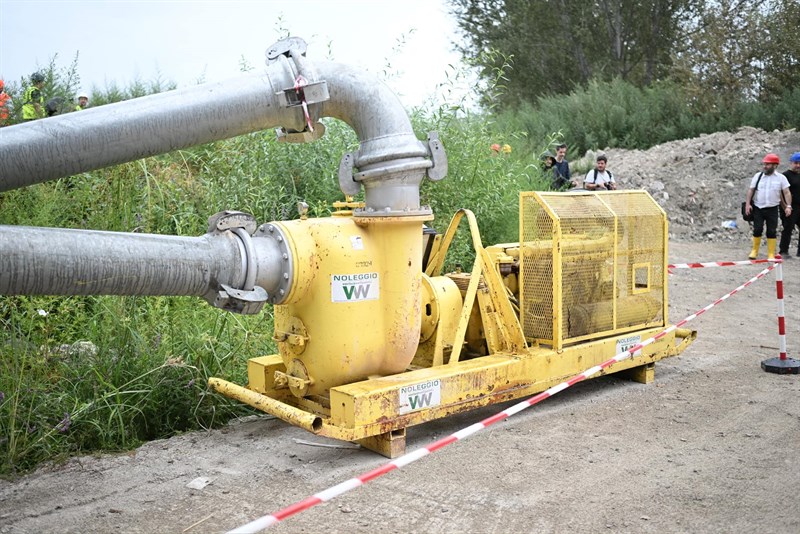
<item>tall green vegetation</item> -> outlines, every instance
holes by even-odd
[[[591,82],[584,87],[578,87],[569,94],[539,98],[535,104],[523,103],[517,109],[501,111],[496,120],[509,129],[526,132],[529,139],[542,139],[554,131],[560,131],[568,142],[573,154],[583,154],[585,150],[610,147],[641,149],[672,140],[694,137],[700,134],[735,129],[746,124],[767,130],[792,128],[800,124],[800,88],[784,91],[779,97],[763,102],[738,102],[726,106],[724,96],[718,96],[712,109],[705,113],[697,113],[688,103],[692,97],[690,91],[672,81],[659,82],[641,89],[619,78],[608,82]]]
[[[498,67],[498,56],[484,55],[492,49],[512,61],[513,73],[508,76],[508,95],[502,107],[513,107],[552,94],[565,94],[591,81],[609,81],[618,77],[638,87],[646,87],[660,80],[671,79],[688,89],[696,87],[698,96],[714,91],[736,101],[774,96],[791,87],[800,58],[800,43],[796,30],[800,8],[795,0],[607,0],[593,2],[574,0],[450,0],[451,12],[456,19],[463,41],[457,47],[465,59],[477,61],[481,78],[490,79]]]
[[[499,120],[514,128],[520,127],[532,139],[542,139],[548,132],[561,131],[575,151],[611,146],[643,148],[668,140],[747,125],[766,129],[798,127],[797,72],[800,65],[800,39],[796,30],[800,15],[800,4],[795,0],[606,0],[595,2],[572,0],[450,0],[451,10],[457,21],[464,42],[458,47],[465,60],[476,63],[481,80],[493,79],[498,68],[505,70],[506,96],[497,103],[503,112]],[[485,104],[495,101],[493,95],[484,91],[481,101]]]

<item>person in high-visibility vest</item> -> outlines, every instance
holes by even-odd
[[[8,103],[11,99],[9,95],[4,91],[4,81],[0,78],[0,127],[5,126],[9,116]]]
[[[78,104],[75,106],[74,111],[80,111],[84,109],[88,106],[88,97],[84,95],[80,95],[78,98]]]
[[[28,121],[38,119],[44,117],[44,97],[42,90],[44,86],[45,78],[40,72],[36,72],[31,77],[31,85],[26,88],[23,97],[23,105],[22,109],[23,121]]]

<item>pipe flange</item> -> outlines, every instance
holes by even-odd
[[[410,220],[415,217],[422,221],[426,221],[433,220],[433,212],[430,206],[424,205],[417,209],[392,210],[389,206],[382,209],[377,209],[370,207],[358,208],[353,211],[353,217],[363,221],[370,219],[387,219]]]
[[[281,266],[281,271],[279,284],[275,290],[269,297],[268,301],[272,304],[282,304],[288,298],[294,275],[293,255],[289,247],[289,242],[284,232],[280,226],[272,223],[261,224],[255,233],[253,237],[260,238],[272,239],[277,245],[282,257]]]

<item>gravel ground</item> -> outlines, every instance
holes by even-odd
[[[759,362],[778,355],[775,288],[772,274],[690,323],[700,336],[681,356],[657,363],[655,383],[644,385],[609,376],[584,382],[487,430],[276,526],[275,532],[638,532],[800,532],[797,494],[800,489],[800,378],[763,373]],[[217,532],[231,529],[385,463],[385,459],[363,449],[310,446],[305,441],[338,445],[268,417],[253,417],[210,432],[197,432],[149,443],[127,454],[76,457],[12,481],[0,481],[0,533]],[[800,147],[800,134],[743,128],[733,133],[721,133],[665,144],[646,151],[608,150],[609,166],[623,188],[646,188],[668,212],[671,262],[745,259],[750,229],[737,215],[749,181],[765,152],[778,152],[784,160]],[[670,315],[673,323],[720,297],[755,274],[757,267],[677,270],[670,280]],[[409,429],[408,451],[465,427],[503,408],[493,406]],[[799,353],[800,259],[792,258],[784,267],[789,356]],[[738,229],[722,229],[726,220],[737,220]]]
[[[353,533],[394,532],[746,532],[795,533],[800,531],[796,502],[800,481],[800,378],[763,373],[760,361],[778,354],[774,277],[770,275],[689,324],[699,332],[698,340],[680,356],[657,363],[655,383],[644,385],[608,376],[584,382],[487,430],[274,527],[275,532],[330,532]],[[61,465],[45,467],[16,481],[0,481],[0,533],[220,532],[274,511],[384,463],[385,459],[365,450],[309,446],[295,440],[334,444],[276,420],[260,416],[208,432],[197,432],[147,444],[127,454],[76,457]],[[670,278],[670,314],[674,323],[723,295],[759,271],[754,267],[679,270]],[[498,405],[409,429],[408,451],[452,433],[501,409]],[[672,242],[670,252],[671,262],[741,259],[748,247],[729,243]],[[789,356],[798,352],[800,259],[785,265]],[[198,478],[211,482],[200,490],[186,486]]]

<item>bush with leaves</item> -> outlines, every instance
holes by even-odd
[[[518,130],[526,133],[529,140],[546,139],[551,132],[560,131],[568,144],[572,155],[579,155],[590,149],[617,148],[644,149],[666,142],[718,131],[731,131],[745,125],[757,127],[767,130],[792,128],[800,124],[800,93],[797,89],[787,90],[778,98],[773,98],[760,102],[743,102],[733,106],[726,106],[722,100],[709,109],[701,110],[694,106],[690,97],[683,88],[669,81],[657,83],[645,88],[638,88],[620,79],[609,82],[591,82],[585,87],[575,89],[570,94],[540,98],[535,105],[525,104],[515,111],[505,111],[498,115],[497,121],[505,130]]]

